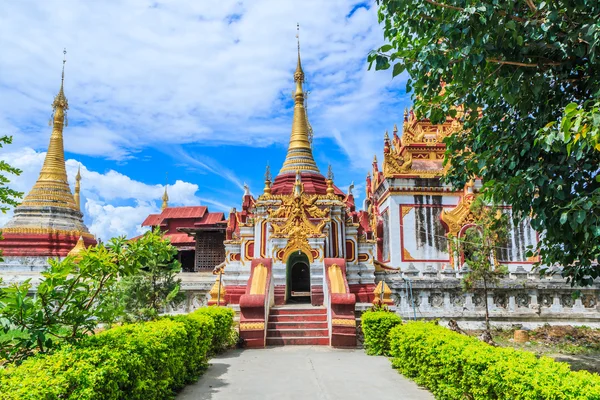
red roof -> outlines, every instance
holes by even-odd
[[[168,233],[164,236],[174,245],[180,245],[189,244],[194,245],[195,241],[193,237],[185,233]]]
[[[164,219],[178,219],[201,218],[204,216],[207,211],[207,206],[190,206],[188,207],[167,207],[162,211],[161,216]]]
[[[162,220],[162,218],[160,214],[150,214],[144,221],[142,224],[142,226],[154,226],[159,225]]]
[[[226,221],[224,217],[224,213],[220,212],[212,213],[209,212],[201,221],[194,223],[194,225],[214,225],[221,222],[226,223]]]
[[[304,187],[304,192],[308,194],[319,194],[324,195],[326,194],[327,186],[326,180],[324,176],[320,174],[301,172],[301,181]],[[281,174],[276,177],[271,188],[271,193],[275,195],[282,194],[291,194],[296,180],[296,176],[293,172],[289,174]],[[345,197],[345,194],[338,188],[334,184],[334,194]]]

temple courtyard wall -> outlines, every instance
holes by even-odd
[[[530,330],[545,324],[584,326],[600,328],[600,280],[596,280],[592,287],[574,288],[558,275],[541,277],[538,272],[528,272],[520,270],[509,274],[489,289],[487,297],[490,317],[493,326],[507,328],[522,327]],[[384,280],[392,291],[391,298],[394,303],[393,310],[405,320],[418,319],[432,320],[439,319],[443,324],[451,319],[456,320],[463,329],[479,329],[483,327],[485,315],[484,290],[481,286],[470,292],[464,292],[461,284],[462,276],[467,272],[451,271],[401,273],[395,274],[377,273],[377,281]],[[572,297],[576,289],[580,291],[580,297]]]

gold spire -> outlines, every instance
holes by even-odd
[[[60,89],[52,104],[53,110],[53,115],[51,121],[53,127],[47,152],[39,177],[35,185],[22,202],[22,206],[46,206],[65,207],[79,211],[72,193],[68,184],[64,158],[63,127],[66,126],[66,115],[68,108],[68,102],[64,92],[64,68],[66,61],[66,50],[64,50],[61,84]]]
[[[271,179],[272,179],[269,165],[267,164],[266,168],[265,179],[265,186],[263,191],[265,195],[270,195],[271,193]]]
[[[329,165],[328,168],[327,178],[326,182],[327,186],[326,193],[328,195],[334,195],[335,191],[333,187],[333,182],[334,176],[331,165]]]
[[[79,262],[81,258],[81,254],[86,248],[83,237],[81,236],[80,236],[75,246],[71,249],[67,255],[70,256],[75,257],[75,262]]]
[[[280,173],[294,173],[298,170],[316,173],[320,173],[313,157],[310,139],[310,130],[305,107],[305,98],[303,89],[304,73],[301,64],[299,34],[299,23],[297,26],[298,32],[296,36],[298,39],[298,52],[297,67],[294,74],[294,80],[296,83],[296,87],[294,95],[294,110],[292,128],[286,159]]]
[[[168,183],[168,179],[169,178],[167,178],[165,186],[164,193],[162,197],[162,203],[161,210],[163,210],[167,208],[168,206],[169,197],[167,191]],[[167,177],[168,177],[168,173],[167,172]]]
[[[80,185],[81,177],[80,170],[80,166],[79,166],[77,174],[75,178],[76,179],[75,186],[75,192],[74,197],[75,203],[78,209],[81,210],[80,197]]]

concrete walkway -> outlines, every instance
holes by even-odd
[[[345,400],[358,399],[395,399],[426,400],[435,399],[429,392],[421,388],[392,369],[390,361],[384,357],[367,356],[363,350],[340,350],[322,346],[289,346],[254,350],[233,350],[211,360],[211,366],[197,383],[188,386],[178,395],[177,400],[228,400],[311,399],[328,400],[341,399]]]

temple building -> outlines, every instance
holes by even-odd
[[[161,214],[150,214],[142,224],[143,227],[158,228],[164,232],[165,237],[178,249],[178,259],[182,265],[182,272],[197,272],[206,271],[211,272],[215,266],[223,262],[225,255],[224,241],[227,223],[222,212],[209,212],[207,207],[203,206],[173,207],[168,206],[168,194],[165,186],[165,192],[162,199],[163,201]]]
[[[481,289],[466,294],[461,287],[461,280],[470,270],[462,254],[454,253],[449,241],[460,237],[476,220],[470,208],[482,185],[479,179],[467,183],[464,188],[455,188],[441,181],[447,167],[443,165],[446,149],[444,138],[461,132],[460,111],[455,118],[448,117],[444,123],[435,126],[426,118],[418,119],[411,109],[405,112],[401,135],[395,125],[391,137],[385,132],[383,143],[383,158],[381,169],[376,158],[366,179],[366,194],[365,207],[368,212],[368,225],[376,243],[377,299],[389,305],[405,319],[455,319],[465,326],[479,327],[485,303]],[[517,224],[509,217],[510,223],[507,242],[499,246],[492,256],[494,263],[507,266],[510,273],[488,291],[487,302],[490,306],[491,320],[497,324],[534,326],[549,322],[600,326],[600,284],[581,289],[582,296],[575,300],[572,296],[573,289],[560,275],[560,267],[554,266],[549,269],[557,274],[540,275],[536,257],[527,257],[528,246],[536,247],[539,237],[526,218]],[[511,207],[501,207],[503,213],[511,214]]]
[[[3,238],[0,242],[0,248],[4,260],[0,267],[5,278],[11,273],[39,271],[46,267],[48,258],[65,257],[79,242],[83,246],[95,245],[96,241],[83,222],[83,215],[80,209],[80,189],[81,173],[77,173],[74,195],[69,187],[65,165],[63,139],[63,129],[67,124],[68,102],[64,92],[64,59],[60,90],[52,102],[53,114],[51,119],[52,131],[46,156],[37,181],[19,206],[15,208],[13,218],[1,229]]]
[[[398,128],[394,126],[391,139],[386,131],[384,139],[382,170],[374,159],[372,172],[368,174],[366,184],[367,205],[372,227],[377,237],[377,261],[403,269],[414,268],[420,271],[429,270],[456,270],[462,267],[460,256],[451,254],[448,236],[459,237],[473,223],[473,216],[468,208],[481,187],[481,180],[470,182],[462,190],[443,183],[441,179],[446,170],[443,165],[446,149],[443,138],[461,131],[459,116],[455,118],[448,117],[445,123],[433,126],[427,119],[417,119],[412,110],[405,113],[402,136],[398,136]],[[529,269],[538,259],[526,257],[527,247],[537,245],[537,234],[524,219],[519,225],[509,227],[508,243],[499,248],[495,258],[499,263],[509,265],[512,271],[520,267]],[[503,211],[510,214],[510,207],[503,207]]]

